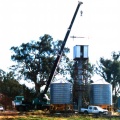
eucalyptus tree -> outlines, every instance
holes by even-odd
[[[46,85],[46,82],[48,79],[52,68],[55,60],[59,52],[58,52],[62,44],[62,41],[60,40],[54,41],[52,37],[50,35],[46,34],[45,35],[40,37],[38,41],[32,41],[27,43],[23,43],[19,46],[15,47],[11,47],[12,52],[13,50],[13,54],[11,57],[12,60],[16,62],[16,64],[12,66],[11,65],[11,69],[15,71],[17,76],[19,76],[19,79],[23,79],[34,83],[35,85],[36,94],[38,95],[40,92],[40,88],[45,85]],[[67,64],[63,64],[66,63],[68,63],[66,62],[70,60],[69,59],[66,55],[69,51],[68,47],[67,49],[66,47],[63,52],[61,61],[60,62],[64,63],[62,64],[58,66],[56,72],[56,76],[59,72],[59,74],[64,74],[65,72],[64,68],[67,67]]]
[[[103,79],[112,84],[112,89],[114,97],[115,95],[114,99],[114,103],[116,101],[118,94],[119,96],[120,90],[120,52],[116,53],[117,52],[113,52],[112,55],[112,59],[106,59],[101,57],[99,61],[99,63],[97,63],[96,72],[96,73],[102,77]]]
[[[0,74],[2,77],[1,76],[2,80],[1,82],[0,80],[0,93],[5,95],[13,99],[15,99],[13,98],[17,95],[21,95],[22,91],[22,85],[16,80],[13,72],[9,72],[7,73],[3,71],[1,72],[5,74],[2,76],[0,72]]]

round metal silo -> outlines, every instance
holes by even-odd
[[[112,105],[112,85],[106,82],[101,82],[99,83],[93,83],[91,84],[90,97],[90,103],[93,105]]]
[[[58,82],[51,83],[50,88],[50,103],[53,104],[71,104],[72,102],[72,87],[73,89],[72,83],[69,82],[65,80],[59,80],[61,81],[56,81]]]

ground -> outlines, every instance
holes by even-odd
[[[54,120],[67,120],[73,118],[77,116],[79,118],[77,119],[81,119],[79,117],[83,116],[83,118],[80,120],[84,120],[84,116],[85,117],[87,117],[79,114],[71,113],[67,114],[69,113],[61,113],[63,114],[59,113],[56,113],[50,114],[49,111],[45,111],[38,110],[34,111],[24,112],[12,111],[8,111],[0,112],[0,120],[10,120],[14,119],[15,120],[19,118],[21,120],[25,119],[24,120],[32,119],[36,120],[34,119],[39,119],[40,117],[40,120],[47,120],[45,119],[53,120],[54,117]],[[113,117],[111,118],[115,117],[115,120],[119,120],[120,119],[120,115],[116,113],[112,114],[114,115],[108,116],[101,116],[107,119],[111,117]],[[92,119],[93,120],[96,118],[94,117],[100,117],[98,116],[86,116],[88,117],[92,117]],[[97,118],[99,119],[97,120],[103,120],[101,119]],[[91,120],[91,118],[89,119],[90,120]]]

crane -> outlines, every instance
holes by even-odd
[[[79,9],[80,5],[84,3],[79,1],[76,9],[71,22],[68,29],[67,30],[66,35],[65,36],[60,50],[55,61],[52,69],[48,80],[45,88],[42,94],[41,95],[42,98],[44,95],[44,93],[45,95],[48,90],[50,83],[54,76],[54,74],[59,63],[60,59],[62,55],[63,50],[64,48],[69,35],[73,24]]]

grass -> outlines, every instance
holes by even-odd
[[[113,118],[107,117],[102,117],[90,116],[86,115],[85,117],[85,115],[77,114],[65,113],[67,114],[63,113],[65,114],[50,114],[49,112],[37,111],[34,111],[30,112],[23,112],[13,115],[8,114],[10,115],[3,115],[5,116],[0,115],[0,120],[120,120],[120,116],[112,117]]]

